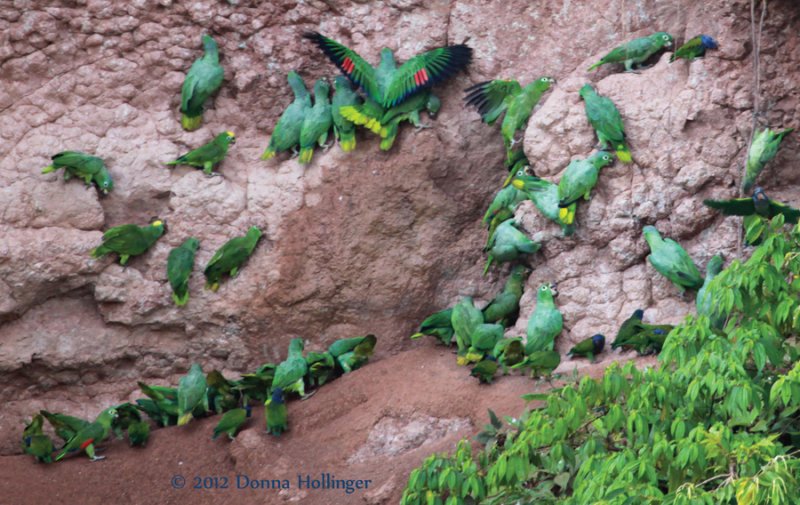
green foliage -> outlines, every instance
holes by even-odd
[[[454,456],[435,455],[413,471],[402,500],[403,505],[540,503],[628,505],[637,504],[693,505],[698,504],[796,504],[800,479],[800,369],[796,336],[800,329],[800,230],[784,231],[782,215],[771,220],[747,223],[748,241],[761,241],[747,261],[735,261],[709,284],[707,292],[727,320],[722,330],[713,329],[707,317],[689,316],[669,334],[659,359],[660,367],[638,370],[633,363],[611,365],[600,380],[587,377],[544,395],[529,397],[542,403],[522,416],[515,426],[505,429],[495,416],[479,437],[487,449],[473,455],[468,442],[462,440]]]

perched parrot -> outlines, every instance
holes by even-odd
[[[667,334],[674,328],[672,325],[655,325],[644,323],[642,320],[644,314],[642,309],[637,309],[631,316],[623,322],[611,346],[612,350],[620,347],[627,348],[635,348],[640,354],[644,354],[651,350],[660,351]]]
[[[199,168],[203,168],[203,172],[207,175],[216,175],[212,171],[215,165],[223,161],[227,154],[229,145],[235,144],[236,140],[235,134],[231,131],[226,131],[219,134],[210,142],[181,156],[173,161],[166,163],[167,166],[183,165],[187,165]]]
[[[215,439],[223,433],[227,434],[230,440],[233,440],[236,436],[238,432],[245,423],[247,419],[251,417],[252,411],[251,406],[246,404],[244,408],[237,408],[227,411],[222,417],[214,429],[212,439]]]
[[[375,335],[370,334],[363,337],[359,343],[350,351],[336,356],[336,362],[343,373],[347,374],[363,366],[373,354],[377,339]]]
[[[188,282],[194,267],[195,253],[199,246],[199,240],[193,237],[186,239],[179,247],[172,249],[168,256],[167,263],[167,277],[173,292],[172,299],[177,306],[184,306],[188,301],[189,297]]]
[[[267,399],[267,392],[270,390],[274,376],[276,365],[272,363],[265,363],[258,368],[255,373],[249,374],[243,374],[240,379],[234,382],[234,389],[239,392],[245,404],[249,403],[250,399],[263,402]]]
[[[213,370],[206,375],[207,393],[209,406],[219,415],[238,406],[240,394],[234,387],[235,385],[232,381],[228,381],[218,370]]]
[[[525,350],[526,356],[538,351],[552,351],[554,347],[554,339],[561,334],[563,327],[563,316],[555,304],[554,297],[558,295],[554,285],[542,284],[537,291],[537,301],[536,306],[529,318],[527,328],[527,341]]]
[[[74,437],[76,433],[91,423],[89,421],[75,417],[57,413],[51,413],[41,409],[40,414],[47,419],[50,424],[53,428],[57,436],[61,438],[62,440],[67,441]]]
[[[137,446],[144,447],[149,439],[150,431],[150,425],[146,420],[141,420],[130,423],[127,429],[127,432],[129,443],[133,448]]]
[[[300,144],[300,131],[305,117],[312,106],[311,96],[307,89],[303,80],[296,72],[292,71],[287,74],[287,79],[295,97],[294,101],[285,109],[274,128],[267,148],[261,156],[262,160],[271,159],[279,152],[295,149]]]
[[[149,398],[136,400],[137,407],[148,415],[152,419],[161,426],[170,426],[176,424],[178,416],[177,389],[169,387],[159,386],[151,386],[139,381],[137,383],[141,390]]]
[[[114,407],[117,412],[117,417],[113,420],[111,428],[116,437],[120,439],[123,438],[123,433],[132,423],[140,421],[142,419],[139,408],[130,403],[127,402]]]
[[[603,351],[605,343],[605,337],[601,334],[597,334],[580,342],[570,349],[568,353],[569,356],[580,356],[587,357],[591,362],[595,362],[595,356]]]
[[[494,214],[489,223],[487,237],[487,239],[484,245],[484,250],[488,249],[500,224],[513,218],[516,212],[510,207],[501,208],[497,213]]]
[[[663,239],[657,229],[652,226],[644,226],[643,233],[651,251],[648,260],[657,271],[666,277],[683,293],[685,289],[698,290],[703,284],[703,277],[686,251],[676,242],[670,238]]]
[[[103,411],[93,422],[85,426],[72,437],[59,452],[55,458],[58,461],[65,457],[68,453],[84,450],[89,458],[93,461],[104,459],[104,457],[95,455],[94,446],[105,440],[110,433],[112,421],[117,417],[117,411],[113,407]]]
[[[336,371],[336,362],[331,353],[327,352],[309,352],[305,357],[308,369],[307,374],[308,384],[313,387],[318,387],[323,385],[335,377]]]
[[[615,48],[587,70],[591,71],[604,64],[611,63],[624,63],[625,71],[632,71],[634,64],[640,65],[644,62],[651,56],[663,48],[668,48],[672,46],[673,42],[673,37],[669,34],[665,32],[657,32],[648,36],[635,39]]]
[[[52,455],[55,449],[54,448],[53,443],[49,436],[42,433],[34,434],[23,437],[23,449],[24,453],[34,456],[37,461],[43,463],[53,463]]]
[[[417,93],[447,79],[470,64],[472,56],[472,49],[463,44],[440,47],[413,57],[397,68],[392,50],[385,48],[380,53],[381,61],[377,68],[373,67],[354,51],[339,43],[316,32],[304,33],[304,38],[313,41],[342,72],[370,98],[382,107],[388,109],[397,105]]]
[[[628,345],[643,331],[644,327],[643,318],[645,312],[641,309],[636,309],[631,316],[622,323],[611,346],[612,349]]]
[[[509,277],[504,286],[503,290],[495,296],[493,300],[482,310],[485,322],[490,323],[500,323],[505,327],[509,327],[515,323],[519,313],[519,302],[522,296],[525,281],[531,270],[523,265],[515,265],[512,269]],[[499,359],[500,355],[496,355]]]
[[[757,186],[754,189],[752,197],[744,198],[738,198],[727,200],[712,200],[708,199],[703,201],[704,205],[719,210],[725,215],[734,215],[743,216],[758,215],[770,219],[779,214],[783,214],[786,224],[796,224],[800,218],[800,210],[780,202],[768,198],[762,188]]]
[[[302,338],[295,338],[290,341],[287,358],[277,366],[271,386],[272,390],[279,389],[283,392],[293,392],[297,393],[301,396],[305,396],[304,385],[303,379],[307,372],[307,364],[303,354],[304,344]]]
[[[202,405],[203,412],[208,412],[209,408],[207,394],[207,387],[206,378],[199,364],[194,363],[187,374],[180,379],[177,393],[178,407],[178,426],[182,426],[188,423],[193,417],[193,412],[198,406]]]
[[[758,176],[768,162],[772,160],[776,155],[783,138],[795,129],[791,128],[778,132],[766,128],[760,132],[756,133],[749,148],[744,179],[742,189],[747,194],[753,186]]]
[[[311,162],[313,156],[315,145],[324,146],[333,123],[330,96],[329,98],[330,86],[325,79],[320,79],[316,81],[314,88],[314,104],[312,108],[307,111],[304,117],[300,132],[300,141],[299,162],[302,164],[307,164]]]
[[[234,277],[238,274],[239,270],[253,252],[262,234],[259,228],[252,226],[247,232],[245,236],[237,237],[230,240],[218,249],[209,261],[204,270],[206,281],[205,288],[214,291],[218,290],[220,281],[223,275],[227,274]]]
[[[660,353],[667,337],[670,332],[674,327],[670,325],[659,325],[664,327],[660,327],[654,326],[650,328],[644,333],[647,341],[647,348],[643,354],[652,353],[656,354]]]
[[[498,361],[503,368],[504,373],[507,373],[507,368],[512,367],[522,362],[525,358],[524,345],[520,336],[513,338],[503,338],[498,341],[490,354],[497,357]]]
[[[523,361],[513,367],[514,369],[523,368],[530,369],[530,377],[550,376],[553,370],[557,368],[561,361],[561,357],[558,352],[551,350],[545,350],[543,351],[536,351],[527,355]]]
[[[483,224],[490,224],[491,221],[497,214],[506,209],[514,211],[519,204],[527,199],[527,194],[511,184],[500,189],[496,194],[486,211],[482,220]]]
[[[39,413],[32,418],[30,423],[26,424],[26,425],[23,431],[23,439],[28,436],[40,434],[43,434],[43,430],[44,418],[43,414]]]
[[[427,335],[437,337],[445,345],[451,346],[454,334],[454,330],[451,322],[453,307],[435,313],[427,317],[420,325],[417,333],[411,335],[412,340]]]
[[[133,224],[129,224],[113,227],[103,233],[102,244],[90,252],[92,258],[99,258],[110,253],[118,253],[120,265],[125,265],[130,257],[144,254],[162,236],[166,229],[165,223],[161,220],[156,218],[147,226],[140,226]]]
[[[466,103],[477,108],[484,122],[491,126],[504,111],[505,115],[501,127],[501,133],[510,159],[511,149],[518,142],[515,138],[516,133],[524,129],[533,110],[543,95],[556,80],[551,77],[541,77],[523,88],[516,80],[495,80],[482,82],[465,89],[466,94],[465,99]]]
[[[531,200],[542,215],[548,219],[560,225],[564,236],[571,236],[574,232],[574,225],[570,224],[565,224],[560,218],[559,196],[558,185],[546,180],[533,176],[525,175],[524,171],[519,171],[510,182],[516,188],[525,193],[526,197]]]
[[[339,142],[342,151],[347,152],[353,151],[356,147],[355,124],[341,115],[340,108],[347,106],[359,106],[362,100],[359,96],[352,88],[351,82],[345,76],[337,76],[334,80],[334,85],[335,93],[332,100],[331,109],[335,137]]]
[[[722,329],[728,314],[723,313],[720,309],[719,303],[711,295],[711,293],[707,293],[707,288],[710,282],[722,271],[724,264],[724,256],[721,254],[717,254],[710,259],[706,267],[706,275],[703,285],[697,293],[696,302],[696,308],[698,316],[703,315],[708,317],[713,328]]]
[[[498,367],[498,363],[495,357],[488,355],[474,366],[470,373],[471,376],[478,378],[480,383],[484,383],[488,384],[492,383],[495,374],[496,374]]]
[[[202,122],[204,102],[222,85],[224,72],[219,63],[218,47],[215,41],[208,35],[203,35],[202,40],[204,51],[204,55],[193,63],[183,83],[181,94],[181,105],[180,110],[182,114],[181,123],[184,129],[190,131],[195,130],[201,126]]]
[[[458,353],[457,363],[462,366],[467,364],[466,357],[467,351],[471,346],[472,336],[476,328],[480,325],[484,323],[482,312],[474,306],[473,298],[469,297],[463,297],[453,308],[451,316],[451,323],[456,340]]]
[[[516,221],[512,218],[500,224],[490,242],[488,249],[488,258],[483,272],[484,276],[493,262],[498,263],[506,262],[515,260],[526,254],[532,254],[539,250],[541,244],[534,242],[527,237],[524,233],[517,229]]]
[[[627,145],[623,122],[619,111],[611,100],[606,97],[599,95],[591,85],[587,84],[581,88],[579,94],[584,99],[587,118],[596,133],[603,149],[612,148],[620,161],[624,163],[631,163],[632,159],[630,151]]]
[[[113,181],[101,158],[75,151],[65,151],[55,154],[51,159],[53,163],[45,167],[42,171],[43,174],[50,173],[63,167],[65,169],[64,174],[64,179],[68,180],[74,176],[78,178],[83,179],[86,185],[90,186],[94,183],[105,195],[113,190]]]
[[[612,163],[613,159],[609,153],[600,150],[585,160],[573,160],[562,175],[558,184],[559,200],[559,218],[566,226],[574,223],[576,208],[576,203],[582,196],[585,200],[589,200],[590,194],[597,182],[600,169]]]
[[[507,153],[506,159],[504,162],[505,167],[507,168],[509,173],[502,186],[503,187],[508,186],[515,175],[519,170],[523,170],[525,175],[535,175],[532,165],[524,153],[524,149],[518,148],[520,149],[513,149]]]
[[[288,415],[282,388],[277,387],[272,390],[271,397],[265,403],[265,415],[267,430],[268,433],[277,436],[288,430]]]
[[[690,39],[674,52],[670,59],[670,63],[681,58],[689,60],[705,56],[705,52],[708,50],[718,49],[718,44],[711,36],[705,35],[699,35]]]
[[[504,327],[499,324],[482,323],[474,327],[471,335],[470,346],[464,358],[467,363],[477,363],[483,359],[493,351],[497,343],[503,338],[504,332]]]

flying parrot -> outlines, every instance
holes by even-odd
[[[757,186],[754,189],[752,197],[742,198],[738,198],[727,200],[712,200],[708,199],[703,201],[704,205],[719,210],[725,215],[735,215],[742,216],[759,215],[768,219],[772,218],[779,214],[783,214],[786,224],[796,224],[800,218],[800,210],[783,203],[768,198],[762,188]]]
[[[457,363],[462,366],[467,364],[466,357],[467,352],[472,343],[471,340],[476,327],[484,323],[483,314],[480,310],[475,307],[472,297],[463,297],[453,308],[451,316],[451,324],[454,331],[454,335],[456,339],[458,353]]]
[[[194,267],[195,253],[199,246],[199,240],[191,236],[179,246],[171,250],[168,256],[167,263],[167,277],[173,292],[172,299],[177,306],[184,306],[189,300],[188,282]]]
[[[560,225],[564,236],[571,236],[574,232],[574,225],[570,224],[565,224],[560,218],[559,196],[558,185],[546,180],[534,176],[526,175],[521,169],[511,180],[511,185],[524,193],[527,198],[531,200],[542,215],[548,219]]]
[[[558,292],[553,285],[542,284],[537,291],[537,302],[534,310],[529,317],[527,328],[527,341],[525,350],[526,356],[538,351],[554,351],[554,340],[563,331],[563,317],[556,305],[554,299]]]
[[[83,179],[86,185],[90,186],[94,183],[105,195],[113,190],[113,181],[101,158],[89,155],[85,153],[74,151],[65,151],[55,154],[51,159],[53,163],[47,166],[42,170],[42,174],[52,173],[62,167],[65,169],[64,174],[64,179],[67,180],[74,176],[78,178]]]
[[[503,290],[495,296],[493,300],[482,310],[485,322],[490,323],[501,323],[505,328],[514,324],[519,314],[519,302],[522,296],[524,284],[530,270],[523,265],[515,265],[512,269],[509,277],[504,286]],[[499,359],[500,355],[496,355]]]
[[[595,356],[603,351],[605,343],[605,337],[601,334],[597,334],[580,342],[570,349],[568,353],[569,356],[580,356],[587,357],[591,362],[595,362]]]
[[[300,144],[300,131],[305,117],[312,106],[311,96],[307,89],[303,80],[296,72],[292,71],[287,74],[287,79],[295,97],[294,101],[285,109],[274,128],[267,147],[261,156],[262,160],[271,159],[279,152],[294,149]]]
[[[644,62],[651,56],[663,48],[668,48],[672,46],[673,42],[673,37],[669,34],[665,32],[657,32],[645,37],[637,38],[617,47],[586,70],[591,71],[604,64],[611,63],[624,63],[626,72],[632,71],[634,64],[640,65]]]
[[[206,175],[216,175],[212,171],[215,165],[223,161],[227,154],[229,145],[235,144],[236,140],[235,134],[231,131],[226,131],[219,134],[210,142],[179,157],[175,160],[165,164],[169,166],[186,165],[201,168]]]
[[[561,357],[558,352],[551,350],[545,350],[543,351],[536,351],[526,356],[523,361],[511,368],[517,369],[521,369],[525,368],[530,369],[530,378],[545,376],[550,376],[553,370],[557,368],[561,361]]]
[[[315,387],[321,386],[335,377],[336,371],[336,363],[334,357],[327,351],[325,352],[309,352],[305,357],[308,369],[306,377],[310,386]]]
[[[127,224],[111,228],[104,233],[101,245],[94,249],[90,253],[93,258],[99,258],[110,253],[118,253],[120,265],[125,265],[130,257],[144,254],[162,236],[166,229],[165,223],[161,220],[156,218],[147,226],[140,226],[133,224]]]
[[[541,244],[532,241],[522,232],[517,227],[515,219],[509,219],[498,226],[488,246],[488,259],[484,268],[483,274],[485,275],[492,263],[499,263],[511,261],[519,258],[523,255],[532,254],[539,250]]]
[[[610,148],[614,150],[619,160],[623,163],[631,163],[632,159],[630,151],[627,145],[623,122],[619,111],[611,100],[606,97],[599,95],[591,85],[585,84],[579,92],[585,103],[585,110],[589,122],[596,132],[599,141],[603,149]]]
[[[722,271],[724,264],[724,258],[722,254],[717,254],[710,259],[706,267],[706,275],[703,285],[697,293],[696,302],[696,308],[698,316],[703,315],[708,317],[712,327],[719,329],[722,328],[728,315],[721,311],[719,302],[707,291],[708,286],[713,279]]]
[[[524,345],[520,336],[513,338],[503,338],[498,341],[490,354],[497,357],[498,362],[503,367],[504,373],[507,373],[507,368],[521,363],[525,359]]]
[[[307,372],[307,364],[303,354],[304,344],[302,339],[298,338],[293,338],[289,344],[287,358],[277,366],[271,386],[272,390],[279,389],[283,392],[293,392],[297,393],[301,396],[305,396],[304,385],[303,379]]]
[[[193,411],[197,408],[202,405],[203,412],[209,412],[206,377],[199,364],[195,363],[190,368],[189,372],[179,380],[179,384],[177,392],[178,408],[178,426],[182,426],[188,423],[193,417]]]
[[[212,439],[215,439],[223,433],[227,434],[230,440],[233,440],[236,436],[238,432],[245,423],[247,419],[251,417],[252,411],[251,406],[246,404],[244,408],[237,408],[227,411],[222,417],[214,429]]]
[[[273,435],[278,436],[288,430],[288,415],[282,388],[277,387],[272,390],[271,397],[265,401],[265,415],[267,432]]]
[[[393,52],[387,48],[382,49],[380,55],[381,61],[376,69],[354,51],[339,43],[316,32],[306,32],[303,37],[314,42],[343,73],[371,99],[383,108],[388,109],[397,105],[417,93],[447,79],[468,65],[472,57],[472,49],[463,44],[453,45],[437,48],[411,58],[398,68],[395,61]]]
[[[477,363],[483,359],[493,351],[497,343],[503,338],[504,332],[504,327],[499,324],[482,323],[474,327],[470,339],[470,346],[464,358],[467,363]]]
[[[112,422],[117,416],[117,411],[113,407],[103,411],[93,422],[85,426],[72,437],[64,446],[56,456],[54,460],[58,461],[65,457],[68,453],[84,450],[89,458],[93,461],[104,459],[104,456],[95,456],[94,446],[107,438],[110,432]]]
[[[596,184],[599,176],[600,169],[612,163],[614,158],[608,153],[600,150],[585,160],[573,160],[562,175],[558,184],[559,202],[559,219],[565,225],[572,225],[575,219],[576,203],[582,196],[585,200],[589,200],[590,193]]]
[[[364,365],[373,354],[377,339],[375,335],[371,334],[362,337],[361,341],[350,351],[336,356],[336,362],[339,366],[344,374],[350,373]]]
[[[484,383],[488,384],[492,383],[494,376],[497,373],[498,365],[496,358],[487,354],[486,358],[477,363],[473,368],[470,373],[471,376],[478,378],[480,383]]]
[[[313,155],[315,145],[324,146],[333,123],[331,103],[329,96],[330,90],[330,86],[325,79],[320,79],[316,81],[314,88],[314,104],[312,108],[307,111],[304,117],[300,132],[300,143],[299,162],[302,164],[307,164],[311,162]]]
[[[181,123],[184,129],[190,131],[195,130],[201,126],[202,120],[204,103],[220,86],[223,80],[224,71],[219,63],[218,47],[215,41],[208,35],[203,35],[202,40],[204,51],[204,55],[193,63],[183,83],[181,94],[181,105],[180,110],[182,114]]]
[[[360,105],[362,101],[358,94],[352,88],[351,82],[344,76],[337,76],[334,80],[334,85],[335,93],[332,100],[331,109],[335,136],[338,140],[342,151],[347,152],[353,151],[356,147],[355,124],[347,118],[343,117],[340,111],[341,107],[351,106],[351,107]]]
[[[451,307],[435,313],[427,317],[420,325],[417,333],[411,335],[412,340],[427,335],[437,337],[445,345],[451,345],[453,340],[454,332],[451,322],[453,308]]]
[[[699,35],[690,39],[674,52],[670,59],[670,63],[681,58],[689,60],[705,56],[705,52],[708,50],[718,49],[718,44],[711,36],[705,35]]]
[[[746,164],[745,174],[742,188],[743,192],[748,193],[753,186],[758,176],[768,162],[772,160],[776,155],[783,138],[795,129],[791,128],[778,132],[767,128],[755,134],[749,149]]]
[[[59,436],[62,440],[67,441],[74,437],[76,433],[91,423],[89,421],[75,417],[57,413],[51,413],[41,409],[40,414],[47,419],[50,424],[53,428],[57,436]]]
[[[683,293],[685,289],[698,290],[703,284],[703,277],[686,251],[676,242],[670,238],[663,239],[657,229],[652,226],[644,226],[643,233],[651,251],[648,260],[657,271],[666,277]]]
[[[204,270],[206,281],[205,288],[214,291],[218,290],[220,281],[223,275],[227,274],[234,277],[238,274],[239,270],[253,252],[262,234],[259,228],[252,226],[247,232],[245,236],[237,237],[230,240],[218,249],[209,261]]]

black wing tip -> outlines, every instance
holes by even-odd
[[[325,38],[323,35],[318,32],[314,31],[307,31],[302,34],[303,38],[317,42],[323,42]]]

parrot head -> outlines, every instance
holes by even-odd
[[[395,62],[394,55],[392,50],[388,48],[383,48],[380,52],[380,66],[389,66],[390,68],[394,68],[396,64]]]
[[[546,76],[540,78],[535,81],[534,85],[537,90],[542,92],[546,91],[556,82],[554,78]]]
[[[710,259],[708,264],[706,268],[707,274],[714,275],[718,274],[722,269],[724,262],[724,256],[721,254],[717,254]]]
[[[211,51],[216,52],[218,49],[218,45],[211,36],[206,34],[202,36],[202,43],[205,51]]]
[[[275,388],[272,393],[271,399],[272,403],[276,405],[280,405],[284,403],[283,389],[281,388]]]
[[[641,320],[643,319],[644,311],[641,309],[636,309],[632,315],[632,318],[639,319],[637,320]]]
[[[163,230],[163,232],[166,232],[167,230],[166,222],[162,220],[157,217],[155,217],[151,219],[150,226],[154,228],[159,228]]]
[[[648,225],[643,228],[643,234],[649,245],[652,240],[656,240],[661,238],[659,231],[653,226]]]
[[[614,159],[611,154],[605,151],[599,151],[590,156],[589,161],[597,168],[601,168],[606,166],[612,163]]]
[[[757,186],[754,189],[752,199],[757,207],[760,202],[768,202],[769,199],[762,188]]]
[[[252,409],[250,405],[248,403],[246,406],[245,404],[246,417],[249,418],[251,417],[252,413]]]
[[[661,43],[662,47],[668,47],[672,46],[673,42],[673,37],[669,33],[663,32],[656,32],[652,37],[657,41]]]
[[[352,90],[351,81],[346,77],[341,75],[334,78],[334,88],[337,92],[341,90]]]
[[[246,234],[248,238],[252,240],[256,240],[260,238],[262,234],[261,230],[257,227],[253,226],[248,229],[247,234]]]
[[[538,288],[537,298],[537,302],[543,300],[551,300],[552,302],[553,296],[553,290],[549,284],[543,284]]]
[[[601,352],[603,348],[605,343],[605,339],[604,335],[600,334],[595,334],[592,338],[593,350],[595,354]]]
[[[585,84],[579,91],[579,95],[585,100],[587,96],[594,94],[596,94],[596,92],[593,87],[589,84]]]
[[[524,279],[528,275],[529,275],[531,271],[528,267],[524,265],[518,264],[513,267],[511,272],[511,276],[515,278],[516,280],[520,280]]]
[[[441,107],[441,102],[439,98],[432,94],[430,94],[428,99],[426,103],[426,109],[430,117],[434,117],[437,114]]]
[[[320,78],[315,82],[314,91],[315,100],[325,99],[328,98],[330,90],[330,85],[326,78]]]
[[[553,281],[555,282],[550,283],[550,289],[553,297],[558,297],[558,295],[559,295],[557,282]]]
[[[716,41],[713,37],[706,35],[701,35],[701,42],[704,48],[707,49],[718,49],[718,45]]]
[[[236,140],[236,137],[233,131],[227,131],[225,132],[224,133],[226,142],[230,144],[235,144]]]
[[[102,193],[107,195],[114,188],[113,181],[110,175],[107,170],[103,169],[97,174],[93,177],[94,181],[102,192]]]
[[[191,237],[185,241],[185,244],[190,250],[195,251],[199,248],[199,241],[196,237]]]

